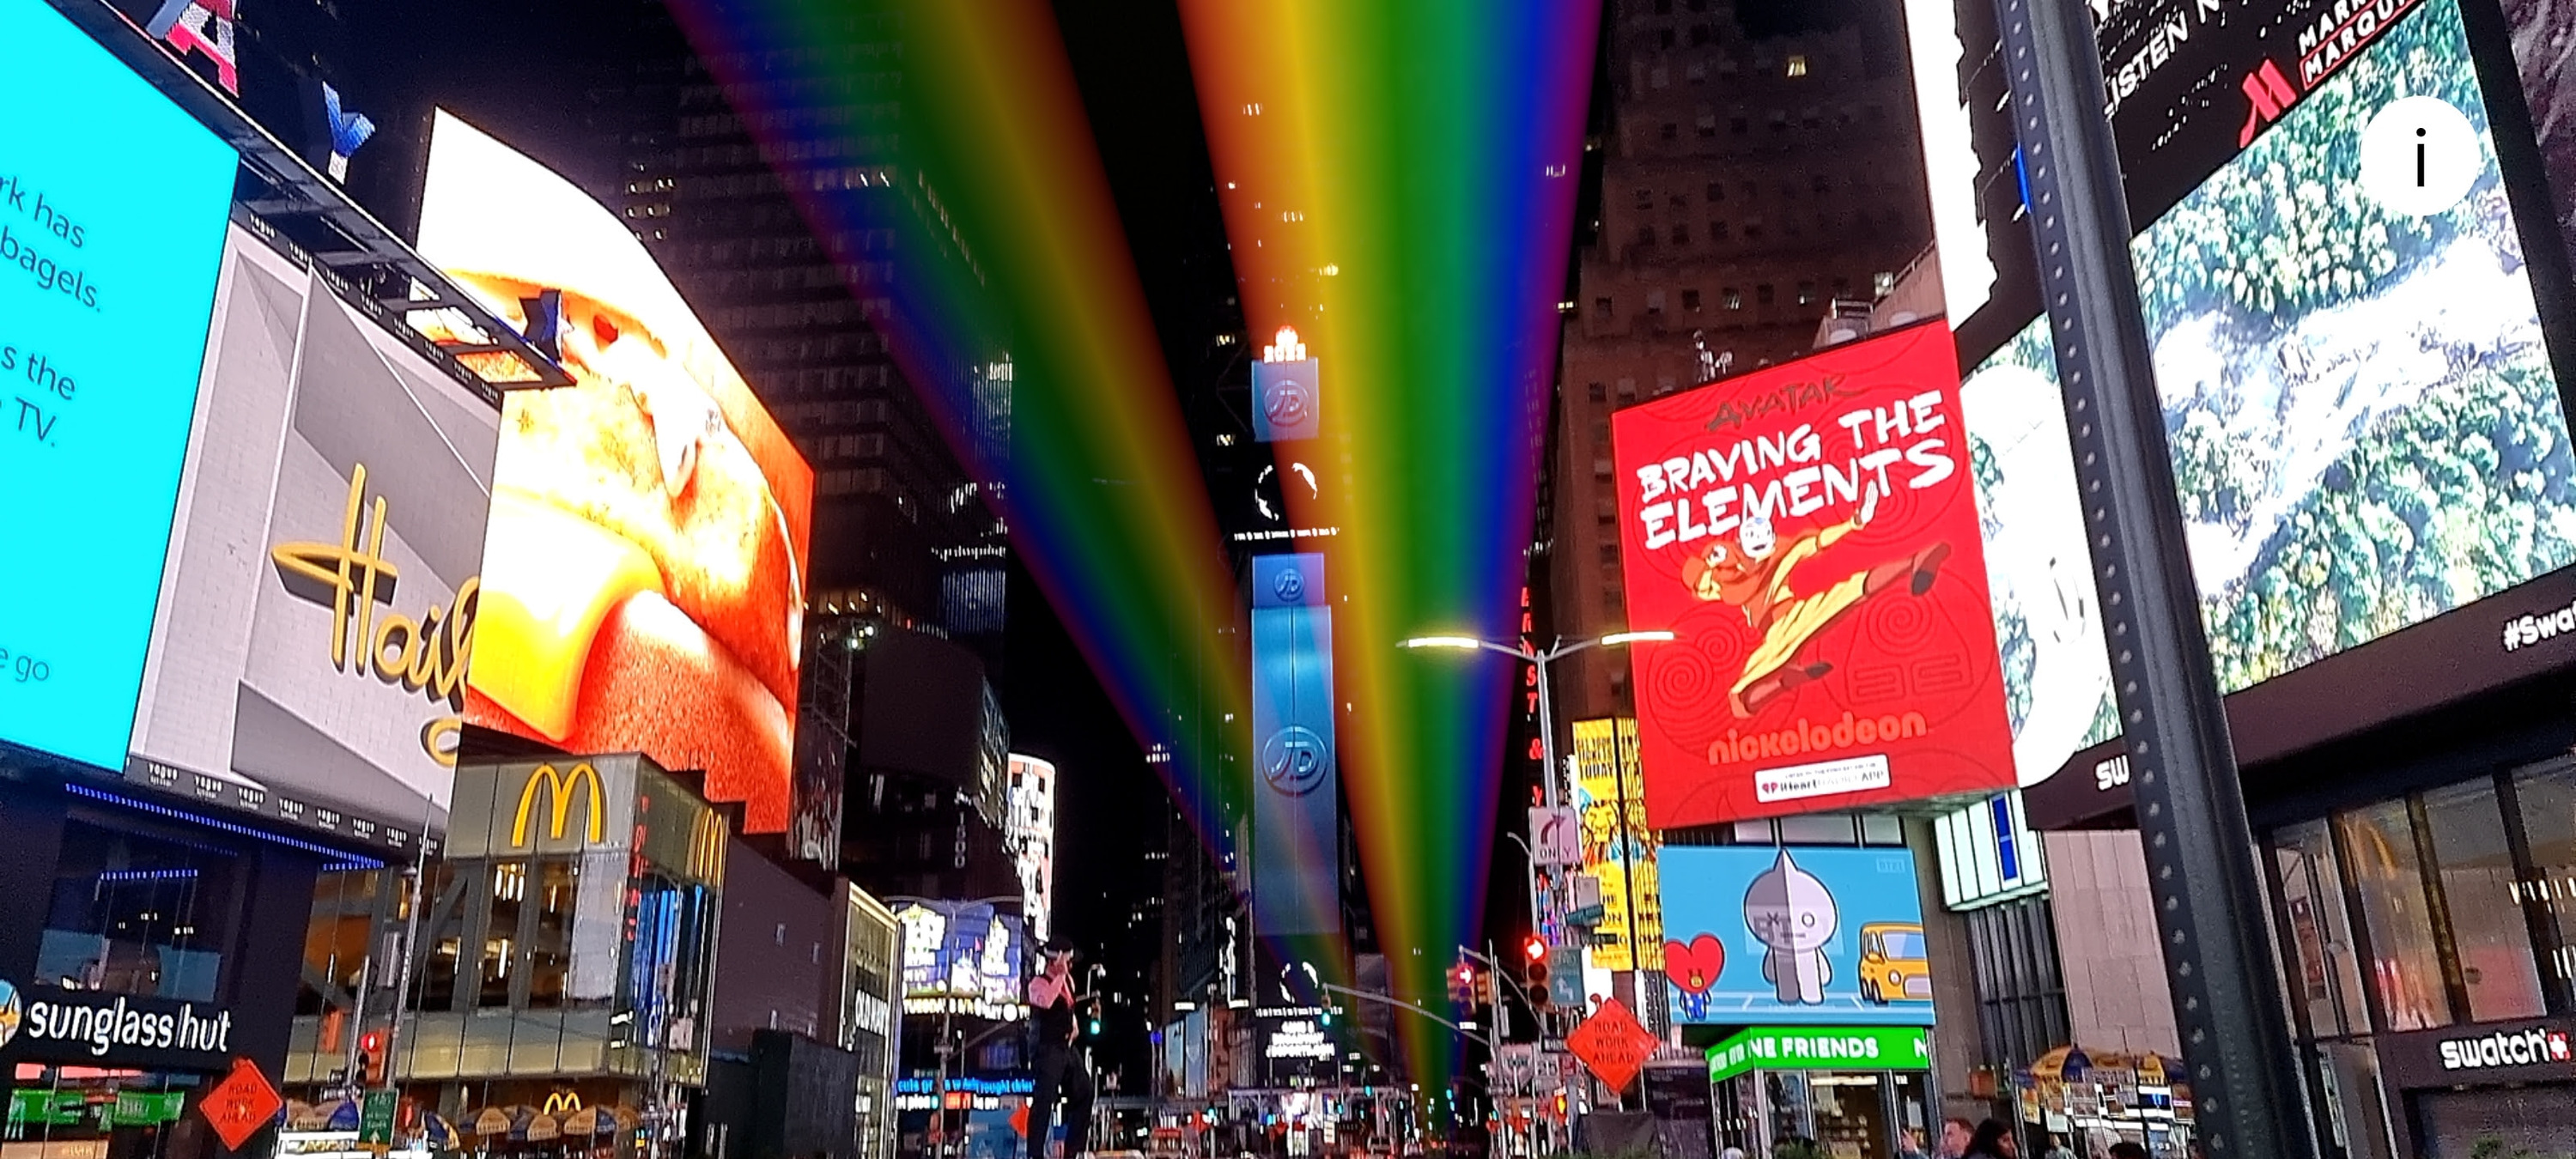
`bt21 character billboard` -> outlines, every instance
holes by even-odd
[[[1669,846],[1663,851],[1665,966],[1676,1021],[1703,1024],[1931,1025],[1934,1015],[1913,854],[1902,848],[1731,846]]]

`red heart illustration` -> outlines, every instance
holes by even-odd
[[[1687,944],[1679,941],[1668,941],[1665,950],[1666,974],[1675,985],[1692,994],[1704,994],[1716,981],[1724,968],[1725,954],[1723,944],[1711,933],[1700,933]]]

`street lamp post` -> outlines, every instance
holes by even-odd
[[[1551,686],[1549,668],[1555,661],[1595,647],[1614,647],[1641,642],[1670,642],[1677,636],[1668,630],[1617,632],[1567,643],[1561,637],[1553,648],[1542,651],[1465,636],[1430,635],[1404,639],[1398,646],[1409,649],[1442,648],[1465,651],[1488,651],[1510,656],[1535,667],[1543,767],[1543,804],[1552,809],[1560,804]],[[1541,907],[1537,873],[1538,854],[1534,848],[1538,835],[1533,831],[1523,846],[1529,852],[1527,882],[1532,914],[1532,933],[1544,936],[1538,927]]]

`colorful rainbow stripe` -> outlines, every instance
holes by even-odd
[[[1183,13],[1245,307],[1256,340],[1293,325],[1321,365],[1325,430],[1347,453],[1343,487],[1326,491],[1325,511],[1299,515],[1340,526],[1328,549],[1348,624],[1337,648],[1352,713],[1340,750],[1379,927],[1402,997],[1439,1008],[1443,972],[1480,924],[1511,665],[1450,652],[1398,650],[1399,639],[1436,632],[1515,640],[1550,389],[1600,4],[1584,0],[1183,0]],[[1450,1042],[1443,1031],[1406,1017],[1415,1074],[1439,1074]]]
[[[1396,649],[1398,639],[1435,630],[1513,639],[1551,380],[1598,5],[1579,0],[1188,0],[1183,11],[1255,341],[1292,324],[1324,364],[1326,421],[1348,459],[1326,511],[1298,513],[1343,528],[1328,550],[1348,621],[1338,649],[1353,711],[1341,752],[1380,927],[1400,996],[1437,1007],[1443,971],[1480,918],[1510,666]],[[899,242],[891,313],[875,322],[961,452],[996,489],[1015,542],[1140,737],[1171,749],[1170,784],[1206,834],[1223,816],[1225,752],[1249,752],[1239,599],[1048,4],[1030,0],[674,0],[681,24],[822,231],[893,230]],[[1418,1019],[1399,1019],[1425,1083],[1449,1067],[1452,1039]],[[1010,367],[1012,453],[997,455],[986,401],[995,364]]]
[[[1212,511],[1050,8],[1039,0],[674,0],[681,26],[820,234],[893,231],[894,282],[853,287],[864,296],[887,295],[888,311],[870,318],[960,455],[986,481],[1018,549],[1137,735],[1172,756],[1156,764],[1203,833],[1214,832],[1226,729],[1248,729],[1248,676],[1241,654],[1243,616]]]

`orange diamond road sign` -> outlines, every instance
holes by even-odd
[[[274,1121],[283,1107],[283,1102],[273,1086],[250,1059],[235,1058],[231,1071],[202,1097],[198,1107],[228,1150],[238,1150],[261,1128]]]
[[[1566,1040],[1568,1049],[1614,1091],[1624,1091],[1634,1080],[1661,1041],[1644,1028],[1623,1002],[1613,998],[1605,1000],[1597,1011],[1573,1031]]]

